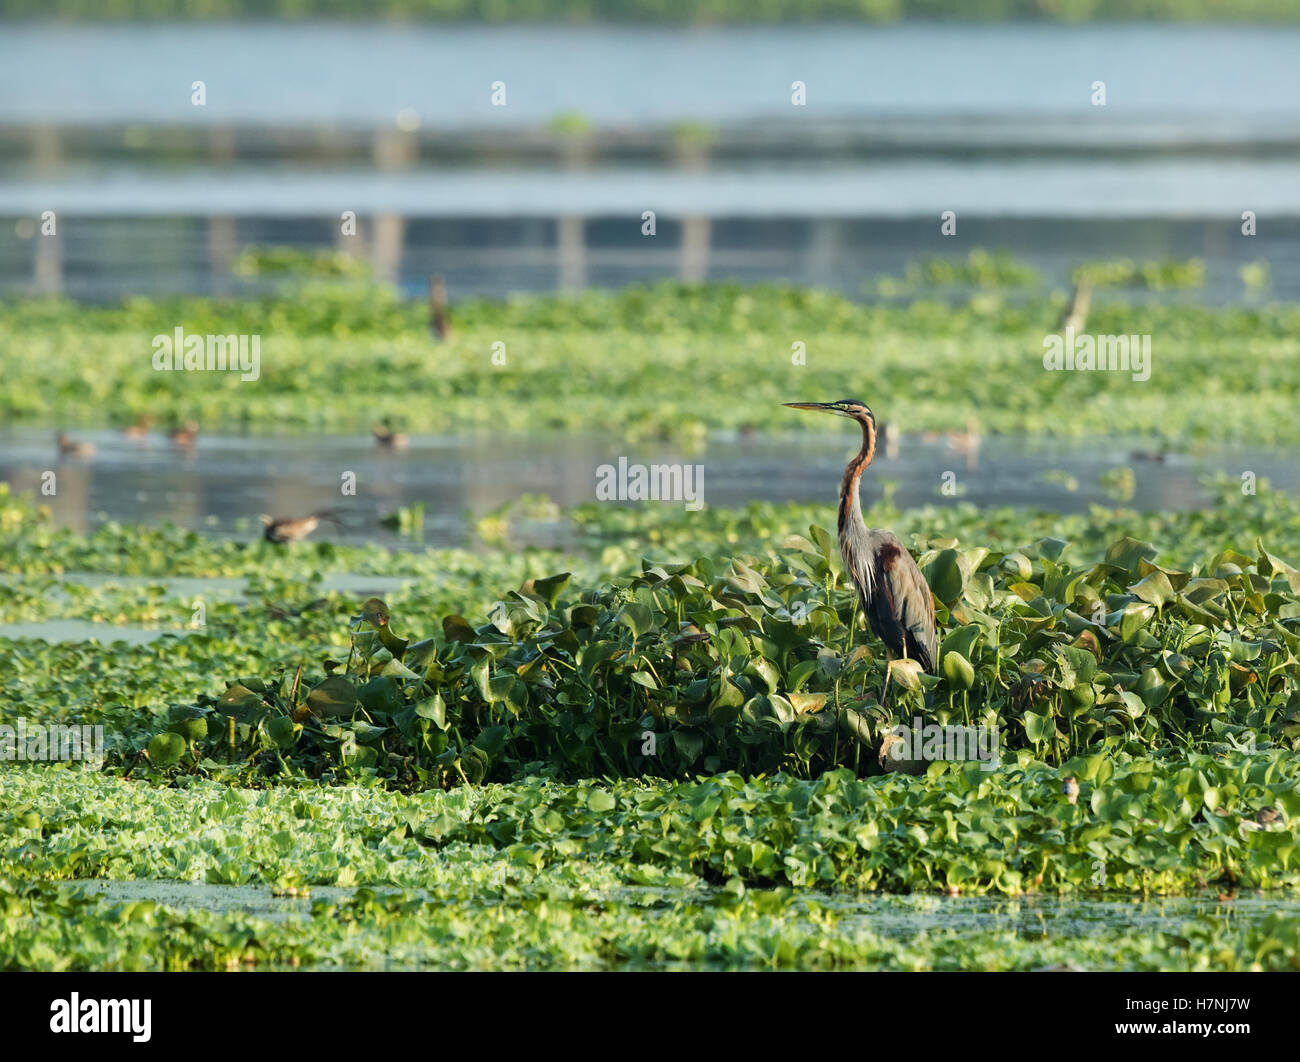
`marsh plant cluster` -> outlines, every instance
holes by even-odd
[[[1293,747],[1300,723],[1296,692],[1300,669],[1300,573],[1258,544],[1252,556],[1229,549],[1189,568],[1160,565],[1153,544],[1122,537],[1092,564],[1070,563],[1066,540],[1042,538],[1016,551],[938,540],[918,549],[918,561],[937,600],[943,650],[936,677],[896,665],[891,670],[892,697],[881,697],[885,663],[859,630],[853,594],[843,586],[831,534],[814,524],[807,536],[787,536],[770,557],[699,557],[686,564],[647,564],[629,577],[586,587],[575,586],[569,573],[533,579],[497,599],[477,622],[447,613],[431,636],[412,629],[418,621],[372,598],[350,619],[349,654],[229,679],[225,691],[171,708],[172,718],[143,754],[159,770],[202,772],[209,763],[240,761],[256,774],[346,778],[374,775],[414,788],[548,777],[682,777],[694,772],[785,773],[805,779],[842,766],[863,774],[875,770],[882,742],[905,719],[996,730],[1006,751],[1026,750],[1051,765],[1104,748],[1236,750]]]

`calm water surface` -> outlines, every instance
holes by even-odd
[[[406,453],[380,452],[368,436],[204,436],[195,454],[183,457],[161,436],[139,444],[111,431],[83,431],[77,436],[97,444],[91,460],[58,460],[50,432],[38,429],[0,429],[0,478],[21,491],[39,492],[43,472],[57,471],[58,494],[42,498],[59,525],[86,531],[105,521],[159,523],[166,521],[215,536],[251,539],[260,534],[259,514],[298,516],[328,508],[339,512],[339,526],[322,525],[314,539],[405,548],[467,545],[475,519],[525,495],[544,495],[563,507],[595,500],[596,469],[625,457],[633,464],[675,463],[702,466],[705,504],[726,508],[757,500],[823,503],[830,520],[845,460],[856,450],[856,440],[807,437],[715,438],[699,453],[662,446],[635,447],[596,438],[414,438]],[[1145,511],[1191,509],[1211,501],[1202,479],[1220,472],[1237,481],[1244,469],[1271,480],[1275,489],[1300,492],[1300,454],[1223,450],[1199,455],[1152,453],[1137,443],[1111,439],[1059,440],[988,438],[973,455],[954,451],[946,441],[904,436],[897,458],[880,458],[862,482],[864,505],[879,499],[889,483],[900,507],[967,502],[1083,513],[1093,504],[1117,504],[1097,478],[1118,466],[1134,470],[1135,492],[1128,506]],[[423,538],[416,543],[380,526],[382,517],[418,503],[425,506]],[[529,541],[538,545],[567,545],[570,527],[531,523]],[[340,496],[341,472],[356,472],[357,496]],[[958,495],[943,494],[944,473],[951,473]]]
[[[1108,89],[1106,115],[1159,127],[1190,115],[1271,135],[1300,124],[1300,27],[1045,23],[681,27],[611,26],[483,26],[322,23],[185,23],[173,24],[0,24],[0,119],[159,122],[390,123],[400,108],[415,108],[425,123],[441,126],[538,124],[562,113],[579,113],[598,123],[641,124],[688,120],[721,123],[779,118],[985,116],[1036,118],[1074,112],[1100,121],[1103,110],[1090,104],[1091,84],[1104,79]],[[806,109],[793,116],[790,84],[799,79],[808,86]],[[190,105],[190,85],[199,78],[208,85],[207,109]],[[491,83],[506,82],[506,106],[491,105]]]

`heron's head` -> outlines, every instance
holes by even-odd
[[[837,401],[825,403],[784,403],[787,407],[791,408],[829,413],[847,417],[861,423],[869,421],[874,428],[875,423],[874,416],[870,408],[862,401],[855,399],[842,399]]]

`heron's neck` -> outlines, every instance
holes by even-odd
[[[863,472],[873,459],[876,446],[876,431],[869,420],[862,420],[863,443],[859,454],[850,461],[845,471],[842,483],[838,516],[838,528],[841,534],[852,521],[865,526],[862,517],[859,494],[859,482]]]

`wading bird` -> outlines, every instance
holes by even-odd
[[[1077,804],[1079,793],[1079,786],[1076,777],[1072,775],[1067,777],[1062,781],[1061,791],[1070,805]]]
[[[389,422],[385,421],[382,425],[377,425],[372,428],[372,432],[380,448],[395,450],[405,450],[409,445],[409,439],[406,434],[394,431],[389,426]]]
[[[1060,334],[1069,329],[1076,333],[1082,332],[1085,328],[1089,310],[1092,290],[1092,281],[1082,277],[1076,284],[1070,304],[1063,313],[1057,325],[1056,333]]]
[[[72,439],[65,433],[60,432],[57,437],[57,444],[60,455],[83,459],[91,458],[95,452],[95,447],[93,443],[77,441]]]
[[[186,421],[183,425],[172,429],[168,433],[169,440],[179,449],[186,451],[192,451],[195,447],[199,430],[199,426],[197,422],[191,419]]]
[[[264,526],[263,536],[267,541],[275,543],[292,543],[301,541],[317,529],[321,519],[334,519],[332,511],[324,510],[302,518],[278,517],[263,514],[259,517]]]
[[[923,671],[933,674],[937,660],[937,638],[935,614],[930,589],[914,560],[895,533],[882,529],[868,529],[863,521],[858,490],[861,474],[871,462],[876,451],[877,433],[873,412],[861,400],[845,399],[828,403],[785,403],[790,408],[835,414],[855,420],[861,427],[863,438],[861,451],[848,464],[841,484],[838,511],[838,535],[845,571],[857,590],[870,627],[892,653],[917,661]]]
[[[137,418],[134,423],[122,429],[122,433],[126,438],[136,441],[140,441],[147,438],[153,419],[149,413],[142,413]]]
[[[923,438],[926,443],[934,443],[942,438],[949,453],[965,455],[967,459],[967,469],[973,471],[977,466],[982,438],[978,421],[972,417],[966,420],[966,431],[962,432],[950,431],[945,433],[927,432]]]
[[[952,453],[965,455],[968,470],[976,470],[982,438],[980,432],[979,423],[974,417],[966,419],[966,432],[950,432],[945,435],[948,450]]]

